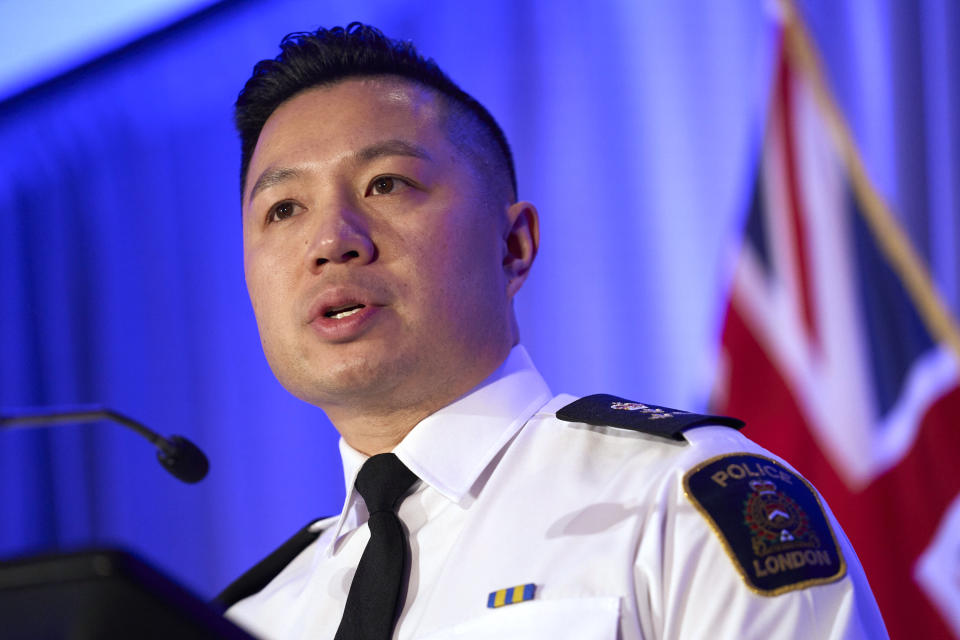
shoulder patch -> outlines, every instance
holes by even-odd
[[[684,488],[687,495],[712,526],[749,587],[760,595],[771,596],[815,585],[833,582],[843,577],[846,571],[845,562],[818,496],[809,483],[774,460],[754,454],[726,454],[709,459],[689,471],[684,478]]]
[[[593,425],[610,426],[681,440],[683,431],[692,427],[708,424],[727,426],[737,429],[744,427],[744,422],[731,417],[696,414],[654,405],[635,402],[607,394],[597,394],[584,397],[560,409],[556,415],[559,419],[570,422],[580,422]]]

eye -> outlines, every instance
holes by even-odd
[[[271,207],[267,213],[267,222],[270,223],[281,221],[291,217],[296,214],[296,210],[300,206],[291,201],[281,201]]]
[[[369,186],[365,195],[386,195],[396,193],[411,186],[409,182],[401,178],[394,176],[378,176],[371,181]]]

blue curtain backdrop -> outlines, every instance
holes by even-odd
[[[322,412],[291,397],[276,383],[265,363],[243,283],[237,173],[239,148],[230,123],[232,102],[256,60],[274,56],[284,33],[364,19],[396,37],[411,39],[494,112],[512,141],[518,161],[521,196],[538,204],[542,215],[542,254],[518,302],[522,338],[555,391],[615,393],[660,404],[702,409],[708,395],[727,280],[726,255],[735,249],[758,151],[777,41],[768,2],[577,3],[504,0],[469,4],[446,2],[252,0],[228,2],[0,105],[0,407],[99,402],[135,417],[165,434],[183,433],[209,452],[213,471],[198,487],[179,484],[153,463],[151,447],[119,426],[102,424],[0,433],[0,556],[114,543],[133,549],[208,597],[311,517],[338,512],[344,493],[335,434]],[[897,3],[801,2],[872,176],[925,256],[953,313],[960,309],[960,80],[960,9],[949,0]]]

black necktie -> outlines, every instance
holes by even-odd
[[[360,469],[354,486],[363,498],[369,513],[368,526],[371,534],[351,584],[344,612],[334,640],[388,640],[392,635],[408,549],[405,533],[396,511],[402,499],[417,478],[393,453],[385,453],[371,456]]]

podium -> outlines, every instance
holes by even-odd
[[[130,553],[116,550],[101,550],[38,556],[0,562],[0,637],[6,640],[78,640],[149,639],[203,640],[216,639],[255,640],[252,636],[223,617],[219,611]]]

